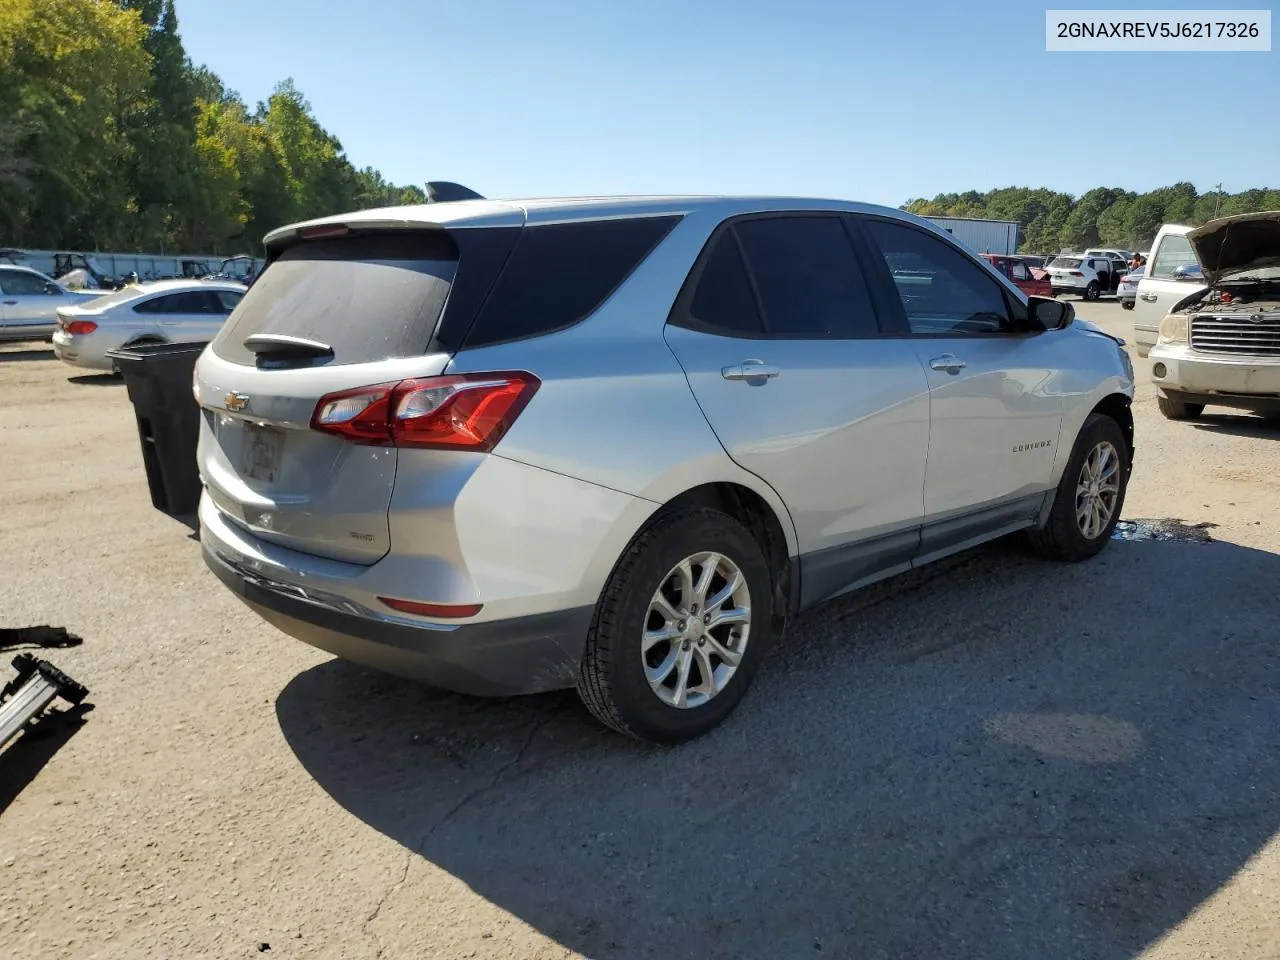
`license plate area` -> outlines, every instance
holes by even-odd
[[[246,423],[244,427],[241,466],[242,475],[267,483],[275,483],[279,475],[285,437],[284,431],[277,428]]]

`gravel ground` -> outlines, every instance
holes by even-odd
[[[41,347],[0,347],[1,625],[63,624],[86,642],[49,656],[93,691],[84,723],[16,742],[0,759],[0,955],[15,958],[90,957],[590,957],[1127,958],[1280,958],[1280,671],[1275,617],[1280,610],[1280,432],[1255,418],[1217,412],[1196,425],[1164,422],[1139,362],[1138,459],[1125,516],[1203,524],[1213,542],[1118,541],[1093,563],[1048,565],[1000,543],[824,606],[794,625],[735,718],[716,734],[677,750],[646,749],[598,729],[570,694],[497,702],[446,695],[336,662],[266,627],[206,573],[189,529],[150,508],[129,402],[118,381],[74,375]],[[1109,302],[1080,305],[1080,314],[1122,333],[1130,316]]]

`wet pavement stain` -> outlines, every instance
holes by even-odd
[[[1206,522],[1188,524],[1178,519],[1136,519],[1117,521],[1111,539],[1129,541],[1145,541],[1207,543],[1214,542],[1209,530],[1216,528],[1217,524]]]

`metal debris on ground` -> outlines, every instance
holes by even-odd
[[[42,625],[17,628],[0,628],[0,649],[31,645],[46,648],[65,648],[80,645],[83,641],[81,637],[70,633],[63,627]]]
[[[14,659],[13,665],[19,673],[0,692],[0,748],[6,744],[36,718],[58,697],[74,705],[80,704],[88,694],[88,690],[47,661],[38,659],[25,652]]]

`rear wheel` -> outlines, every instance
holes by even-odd
[[[637,536],[620,559],[599,601],[580,669],[578,691],[585,704],[600,721],[622,733],[654,743],[675,744],[695,738],[719,725],[738,705],[773,637],[773,579],[761,545],[748,529],[731,516],[707,507],[690,507],[670,511]]]
[[[1162,415],[1171,420],[1194,420],[1201,416],[1206,405],[1199,403],[1190,403],[1172,396],[1157,395],[1157,406]]]
[[[1123,309],[1129,310],[1133,310],[1135,306],[1134,301],[1126,300],[1122,300],[1121,303]]]
[[[1097,301],[1100,297],[1100,287],[1097,281],[1095,280],[1089,282],[1083,295],[1083,299],[1087,301]]]
[[[1057,489],[1048,521],[1045,526],[1030,532],[1031,545],[1042,555],[1052,559],[1078,561],[1093,557],[1105,547],[1120,516],[1129,477],[1129,451],[1123,432],[1115,420],[1103,414],[1093,414],[1087,420],[1078,437],[1069,462]]]

